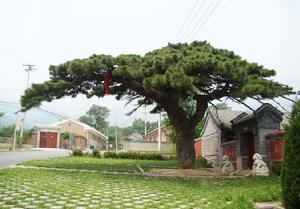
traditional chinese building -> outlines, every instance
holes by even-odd
[[[277,131],[282,129],[282,123],[287,123],[288,114],[283,114],[270,104],[265,103],[255,111],[251,112],[246,112],[226,110],[218,110],[214,108],[209,108],[205,120],[204,126],[201,135],[201,148],[202,156],[215,163],[215,165],[220,166],[221,160],[223,155],[228,155],[231,162],[235,165],[237,169],[250,169],[253,163],[252,158],[253,154],[257,153],[261,154],[265,161],[270,165],[271,159],[270,153],[274,153],[274,150],[270,147],[267,135],[272,132]],[[282,147],[278,146],[278,152],[282,152]]]

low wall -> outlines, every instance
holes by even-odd
[[[196,139],[195,143],[194,144],[195,153],[197,157],[200,156],[202,156],[202,143],[201,139]]]
[[[33,136],[25,141],[25,143],[34,146],[32,147],[37,147],[37,139],[35,134],[34,136]]]
[[[126,147],[128,151],[138,151],[153,152],[158,151],[158,143],[154,142],[128,142],[127,147]],[[175,145],[171,143],[161,143],[161,149],[159,150],[166,152],[172,151],[175,147]]]
[[[12,144],[8,143],[0,143],[0,151],[10,151],[12,148]]]

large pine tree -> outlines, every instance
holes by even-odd
[[[168,116],[176,131],[177,156],[179,168],[190,168],[194,166],[195,153],[193,144],[195,127],[203,117],[208,106],[211,101],[225,97],[241,102],[247,97],[253,97],[261,99],[272,98],[291,93],[291,88],[269,79],[276,74],[274,70],[269,70],[255,63],[250,63],[230,51],[223,49],[216,49],[206,42],[196,41],[190,44],[169,44],[165,47],[149,52],[143,56],[131,54],[114,57],[107,55],[94,55],[85,59],[77,59],[55,66],[50,66],[50,80],[40,84],[33,84],[31,88],[27,89],[21,100],[22,106],[24,111],[39,105],[44,101],[50,101],[67,96],[74,97],[79,94],[84,94],[88,97],[96,96],[101,97],[105,96],[104,81],[104,74],[109,74],[111,94],[116,95],[116,99],[126,98],[130,101],[137,99],[139,104],[158,104],[153,111],[163,110],[167,112]]]

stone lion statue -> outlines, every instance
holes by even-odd
[[[223,163],[222,172],[222,173],[226,173],[230,174],[230,173],[234,172],[235,169],[233,165],[229,160],[229,157],[226,155],[225,154],[222,158]]]
[[[257,153],[256,152],[253,156],[253,160],[254,160],[252,168],[252,175],[257,176],[268,176],[269,174],[269,170],[266,164],[263,160],[261,155]]]

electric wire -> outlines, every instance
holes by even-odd
[[[188,31],[190,27],[196,18],[199,14],[204,5],[206,0],[203,0],[202,3],[196,11],[197,12],[193,15],[191,20],[189,21],[190,18],[199,1],[197,0],[196,0],[194,5],[193,6],[191,10],[187,16],[185,20],[178,31],[176,36],[175,41],[177,40],[179,41],[184,37],[185,31]]]
[[[195,40],[193,39],[198,35],[202,28],[206,23],[215,11],[220,4],[221,2],[221,0],[219,0],[212,9],[208,15],[207,15],[202,23],[191,37],[191,40]]]

